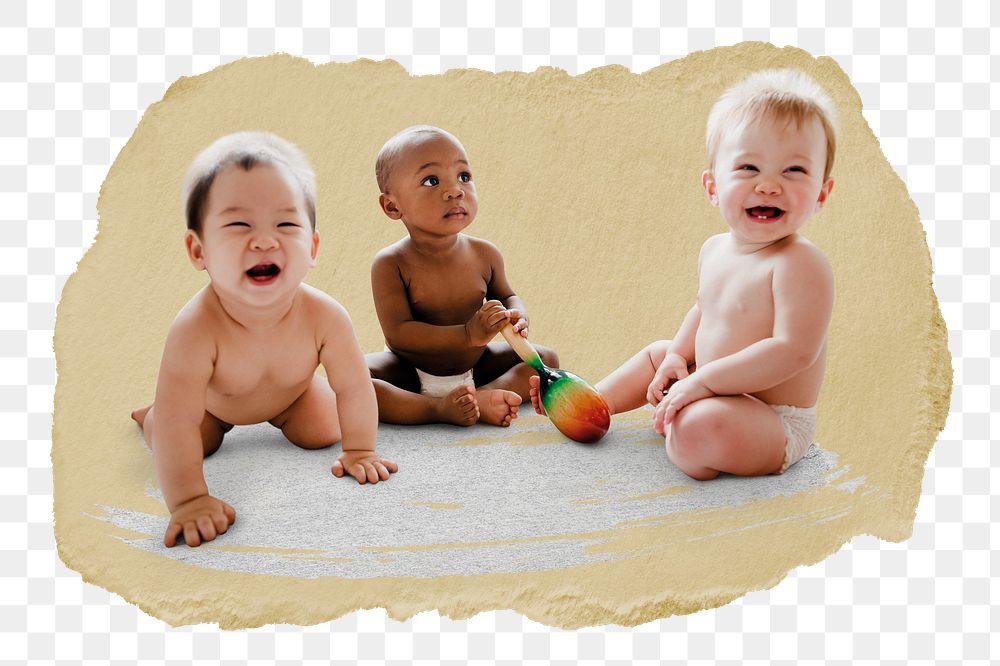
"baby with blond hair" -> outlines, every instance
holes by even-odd
[[[654,405],[654,428],[665,436],[667,455],[676,466],[694,479],[712,479],[722,472],[740,475],[780,474],[797,462],[811,445],[816,426],[815,406],[824,375],[828,329],[834,297],[832,269],[822,251],[798,232],[826,204],[834,183],[830,176],[836,149],[833,104],[818,84],[795,69],[756,72],[725,92],[711,110],[707,125],[708,168],[702,175],[702,185],[711,205],[718,208],[730,231],[707,239],[699,256],[698,295],[672,340],[654,341],[596,385],[614,413],[635,409],[647,403]],[[536,388],[532,389],[532,401],[539,412]]]

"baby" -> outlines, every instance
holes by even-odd
[[[528,319],[524,305],[507,281],[502,255],[492,243],[460,233],[474,221],[478,206],[476,189],[466,151],[455,136],[434,126],[413,126],[392,137],[380,150],[375,164],[382,211],[392,220],[401,220],[409,235],[377,253],[372,263],[372,284],[375,308],[386,340],[386,351],[366,356],[378,397],[379,415],[382,421],[407,424],[441,422],[468,425],[480,421],[505,427],[517,416],[520,403],[528,398],[530,369],[504,342],[490,343],[503,326],[510,323],[516,332],[527,337]],[[553,351],[536,345],[544,363],[557,368],[558,360]]]
[[[374,454],[378,405],[350,319],[342,306],[324,293],[301,282],[317,256],[319,237],[315,229],[315,177],[304,155],[293,145],[275,135],[245,132],[222,137],[201,153],[189,168],[182,190],[188,229],[184,238],[188,256],[195,269],[207,271],[210,281],[180,311],[168,332],[153,404],[132,412],[151,448],[164,498],[171,515],[163,543],[170,548],[181,536],[189,547],[214,539],[235,521],[235,510],[225,502],[210,495],[202,469],[203,459],[216,451],[232,425],[267,421],[279,428],[292,443],[305,449],[321,449],[342,440],[343,451],[331,469],[335,476],[353,475],[359,483],[385,481],[397,465]],[[328,378],[315,374],[322,363]]]
[[[816,422],[815,406],[824,374],[827,330],[834,297],[832,270],[823,253],[797,232],[824,205],[834,185],[830,177],[835,151],[834,112],[831,101],[818,85],[799,71],[775,70],[756,73],[725,92],[712,109],[707,122],[708,167],[701,179],[711,205],[718,207],[730,231],[707,239],[700,252],[698,297],[672,340],[652,343],[596,385],[614,412],[633,410],[648,401],[655,406],[654,427],[665,435],[668,458],[693,479],[708,480],[723,472],[739,475],[782,473],[801,458],[811,444]],[[537,410],[537,389],[532,398]]]

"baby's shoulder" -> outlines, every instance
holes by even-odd
[[[726,233],[720,233],[709,237],[702,243],[701,252],[703,254],[707,251],[718,249],[726,240],[730,235]]]
[[[820,270],[827,272],[831,270],[829,261],[824,253],[813,243],[801,235],[796,234],[783,243],[779,251],[775,253],[778,265],[787,271],[797,273],[803,271],[812,271]]]
[[[306,314],[316,321],[330,318],[339,318],[347,316],[346,309],[334,298],[326,292],[310,285],[303,283],[300,287],[300,306]]]
[[[223,314],[217,298],[208,285],[193,296],[179,311],[172,322],[167,335],[168,346],[175,345],[195,352],[201,348],[213,348],[220,336],[219,332],[223,325]]]
[[[467,248],[485,261],[493,264],[504,261],[502,255],[498,247],[493,243],[485,239],[463,235],[463,239],[465,240]]]
[[[705,240],[699,252],[699,264],[703,264],[707,261],[711,261],[712,258],[722,252],[725,246],[729,234],[721,233],[712,236]]]
[[[379,250],[374,256],[372,262],[373,267],[377,265],[383,266],[388,265],[397,265],[403,261],[407,253],[407,243],[408,237],[394,243]]]

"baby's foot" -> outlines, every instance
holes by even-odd
[[[147,406],[139,408],[135,410],[131,413],[131,418],[137,422],[140,426],[144,426],[143,425],[146,415],[152,406],[153,405],[147,405]]]
[[[537,413],[541,415],[545,415],[545,411],[540,399],[539,384],[540,386],[540,378],[536,375],[529,376],[529,395],[531,403]]]
[[[479,420],[494,425],[505,427],[509,426],[510,422],[518,416],[518,408],[522,400],[518,394],[512,391],[497,389],[476,391],[476,399],[478,403],[480,412]]]
[[[480,417],[480,412],[474,390],[465,384],[456,388],[446,395],[438,399],[436,406],[438,421],[463,426],[469,426],[475,423]]]

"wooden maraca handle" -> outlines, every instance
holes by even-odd
[[[538,353],[528,341],[518,333],[514,331],[513,327],[508,321],[501,330],[501,334],[514,351],[527,363],[533,366],[538,365],[542,365]]]

